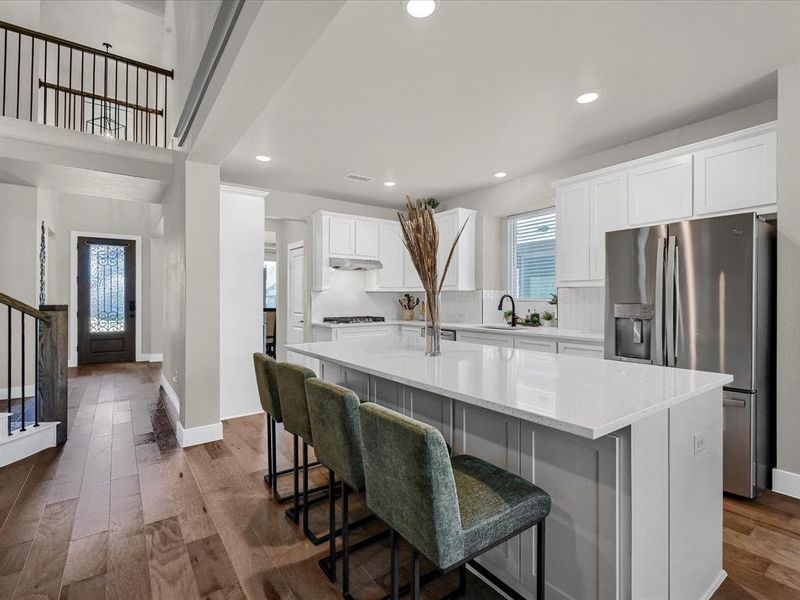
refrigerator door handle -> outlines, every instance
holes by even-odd
[[[675,366],[676,362],[675,349],[675,309],[676,265],[677,243],[676,236],[669,236],[667,246],[667,265],[665,303],[666,350],[666,366]]]
[[[665,238],[659,238],[657,246],[657,258],[656,262],[654,310],[654,331],[655,355],[653,363],[657,365],[664,365],[664,350],[663,327],[664,318],[663,295],[664,274]]]

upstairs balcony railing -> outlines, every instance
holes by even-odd
[[[0,21],[0,43],[2,47],[2,115],[30,121],[154,146],[167,147],[169,138],[167,112],[168,89],[173,76],[173,71],[111,53],[109,43],[101,50]]]

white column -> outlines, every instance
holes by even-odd
[[[263,352],[263,284],[265,193],[222,185],[220,195],[220,219],[221,227],[220,272],[221,289],[220,328],[221,361],[220,368],[220,415],[222,419],[260,412],[261,408],[253,370],[252,353]]]

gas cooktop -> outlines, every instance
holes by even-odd
[[[385,318],[381,316],[343,316],[341,317],[324,317],[322,322],[329,323],[338,324],[363,323],[384,322]]]

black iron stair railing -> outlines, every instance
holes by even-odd
[[[2,115],[84,132],[150,145],[168,147],[168,138],[167,104],[169,81],[174,78],[174,71],[111,53],[110,43],[102,50],[8,23],[0,20],[0,41],[2,45]]]

